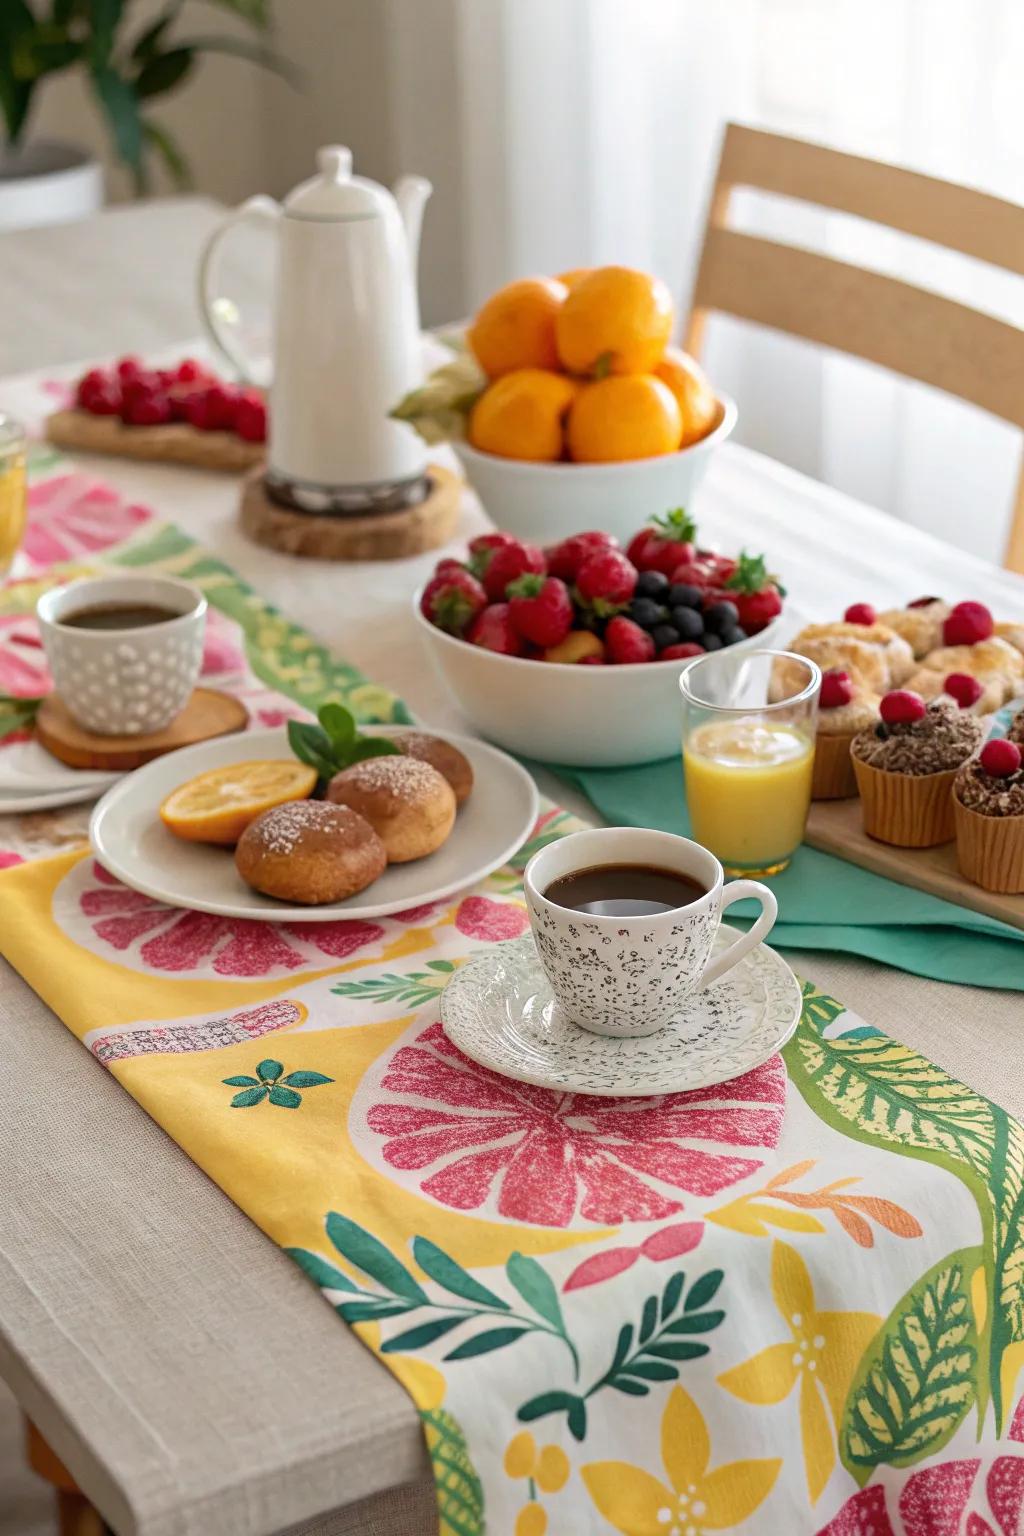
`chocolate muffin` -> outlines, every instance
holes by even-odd
[[[944,697],[926,706],[920,695],[902,689],[884,696],[880,706],[881,720],[877,726],[860,731],[851,742],[851,754],[864,811],[864,828],[870,836],[898,847],[927,847],[951,841],[955,835],[952,788],[958,769],[979,751],[986,730],[980,719]]]

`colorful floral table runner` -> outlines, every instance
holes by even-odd
[[[525,932],[519,879],[529,853],[573,824],[550,806],[513,864],[457,899],[370,922],[255,924],[172,910],[118,884],[78,848],[47,852],[46,825],[0,827],[0,949],[94,1056],[251,1218],[294,1257],[342,1318],[406,1386],[423,1420],[444,1536],[700,1536],[713,1531],[871,1536],[1012,1536],[1024,1507],[1024,1235],[1024,1130],[1006,1113],[806,984],[801,1025],[783,1056],[709,1091],[621,1101],[552,1093],[510,1082],[472,1064],[449,1045],[438,1020],[446,978],[478,948]],[[206,675],[241,692],[260,724],[339,696],[365,718],[405,718],[401,705],[339,663],[184,536],[90,479],[59,472],[35,486],[29,551],[37,574],[5,590],[0,608],[0,671],[6,691],[27,693],[46,684],[29,614],[41,584],[97,562],[169,570],[200,582],[212,604]],[[75,835],[57,812],[50,845]]]

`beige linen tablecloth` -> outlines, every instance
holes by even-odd
[[[267,1536],[287,1532],[421,1536],[436,1530],[433,1497],[415,1413],[404,1393],[344,1329],[332,1325],[313,1289],[85,1054],[50,1011],[0,961],[0,1022],[4,1067],[0,1161],[7,1175],[0,1211],[0,1372],[121,1536]],[[122,210],[80,228],[7,237],[0,252],[0,312],[22,317],[20,353],[0,342],[0,373],[71,357],[163,345],[196,332],[189,279],[200,243],[219,215],[210,204],[187,199],[161,208]],[[909,588],[972,593],[1007,615],[1024,613],[1024,583],[741,449],[728,447],[716,461],[700,503],[701,530],[731,545],[757,538],[788,577],[795,605],[811,616],[829,616],[866,595],[881,605],[906,599]],[[463,725],[417,650],[405,604],[428,561],[347,570],[288,560],[248,546],[235,529],[232,481],[104,462],[102,476],[174,519],[229,561],[257,588],[376,680],[410,700],[424,719],[453,729]],[[859,960],[813,954],[793,960],[822,987],[1021,1117],[1024,1100],[1018,1033],[1024,1025],[1022,997],[924,982]],[[467,503],[463,534],[479,526],[479,511]],[[273,1296],[275,1326],[268,1337],[266,1297]],[[543,785],[576,810],[580,801]],[[82,305],[84,260],[90,301]]]

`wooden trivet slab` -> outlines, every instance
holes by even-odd
[[[74,720],[58,695],[49,695],[41,705],[35,719],[35,733],[40,743],[61,761],[71,767],[97,770],[128,771],[176,749],[242,730],[248,722],[248,712],[240,700],[218,690],[197,688],[179,715],[163,731],[137,736],[107,736],[88,731]]]
[[[46,438],[57,446],[71,450],[118,456],[154,462],[163,462],[229,473],[245,472],[262,463],[265,453],[265,445],[249,442],[229,432],[203,432],[185,423],[170,423],[158,426],[126,426],[117,416],[98,416],[75,408],[50,414],[45,425]]]
[[[364,515],[321,515],[290,510],[271,501],[266,494],[261,471],[250,474],[244,482],[239,513],[242,528],[254,542],[293,556],[352,562],[406,558],[441,547],[454,536],[459,518],[462,480],[456,473],[432,463],[426,471],[431,481],[431,492],[422,502],[402,510]]]
[[[928,849],[900,849],[873,840],[863,830],[860,798],[812,802],[805,835],[806,843],[902,884],[911,886],[950,902],[982,913],[1024,931],[1024,895],[1008,895],[989,892],[966,880],[958,871],[955,842]]]

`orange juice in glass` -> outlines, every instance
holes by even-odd
[[[767,876],[785,869],[803,836],[810,801],[820,670],[812,661],[794,654],[767,650],[733,652],[727,648],[696,660],[679,678],[683,704],[683,757],[686,793],[693,838],[717,856],[729,875]]]
[[[19,423],[0,412],[0,578],[9,571],[22,540],[27,516],[26,455],[25,433]]]

